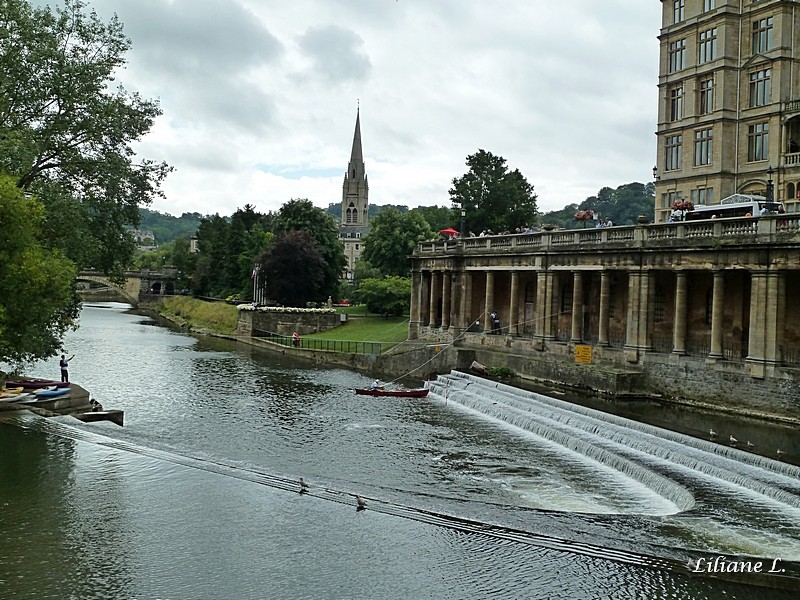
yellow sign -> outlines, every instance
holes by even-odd
[[[586,345],[575,345],[575,362],[583,364],[592,364],[592,346]]]

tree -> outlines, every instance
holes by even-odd
[[[50,243],[61,247],[80,267],[94,267],[112,275],[120,275],[133,256],[134,244],[124,226],[138,224],[140,207],[161,193],[158,187],[170,169],[166,164],[143,159],[135,165],[132,145],[148,132],[160,111],[157,103],[111,85],[115,71],[125,65],[124,55],[130,45],[116,16],[104,24],[93,11],[86,13],[84,0],[65,0],[63,9],[33,8],[27,0],[3,0],[0,26],[0,169],[10,173],[23,191],[35,193],[44,204],[48,223],[69,227],[83,243],[75,244],[65,235],[54,237]]]
[[[410,306],[411,290],[411,278],[391,276],[381,279],[365,279],[358,288],[357,296],[360,302],[366,304],[368,311],[377,314],[387,314],[399,316],[408,311]]]
[[[293,199],[283,205],[274,220],[273,225],[274,234],[286,233],[290,231],[305,231],[317,242],[317,250],[325,261],[324,278],[318,293],[319,297],[312,300],[324,300],[329,296],[337,297],[339,289],[339,280],[347,262],[339,237],[339,232],[337,221],[323,210],[314,206],[308,199]]]
[[[452,182],[453,186],[449,191],[452,204],[465,208],[465,228],[469,231],[479,231],[488,228],[497,233],[531,224],[535,221],[537,213],[536,195],[533,187],[518,170],[508,171],[505,159],[481,149],[476,154],[467,156],[466,163],[470,170],[460,178],[454,178]]]
[[[319,250],[318,242],[307,232],[299,229],[277,235],[271,249],[259,258],[260,271],[265,279],[269,297],[284,306],[303,307],[309,302],[318,300],[325,281],[326,269],[325,261]]]
[[[41,242],[44,207],[37,199],[23,195],[13,178],[3,175],[0,178],[0,288],[0,360],[19,366],[25,362],[51,356],[61,345],[61,340],[65,332],[74,326],[80,302],[74,290],[74,281],[77,274],[75,266],[59,250],[48,248]]]
[[[651,183],[647,185],[637,182],[624,184],[614,189],[603,187],[596,196],[589,197],[580,205],[579,210],[593,210],[600,217],[608,217],[615,225],[632,224],[636,223],[639,215],[644,214],[651,222],[654,217],[654,189]]]
[[[393,208],[387,208],[380,212],[372,222],[369,235],[365,239],[362,257],[384,274],[404,277],[410,275],[410,264],[409,257],[413,252],[420,240],[430,238],[433,234],[428,224],[419,211],[412,211],[402,214]]]
[[[416,207],[411,212],[419,212],[429,225],[432,231],[437,232],[450,226],[460,230],[460,207],[455,215],[453,209],[447,207],[437,206]]]

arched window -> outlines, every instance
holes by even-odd
[[[795,184],[791,182],[787,184],[787,193],[786,198],[787,200],[794,199],[796,196],[796,188]]]

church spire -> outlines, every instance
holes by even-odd
[[[343,184],[342,207],[342,225],[367,227],[368,215],[368,184],[363,157],[360,124],[360,105],[357,110],[357,115],[350,160]]]
[[[357,116],[350,160],[351,166],[354,163],[363,163],[363,158],[360,127],[360,106],[357,110]]]

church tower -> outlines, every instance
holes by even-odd
[[[358,108],[350,159],[343,183],[341,211],[340,236],[348,262],[345,276],[351,280],[353,270],[363,248],[362,238],[366,236],[369,230],[368,221],[369,204],[368,199],[368,182],[363,158],[360,123],[360,108]]]

